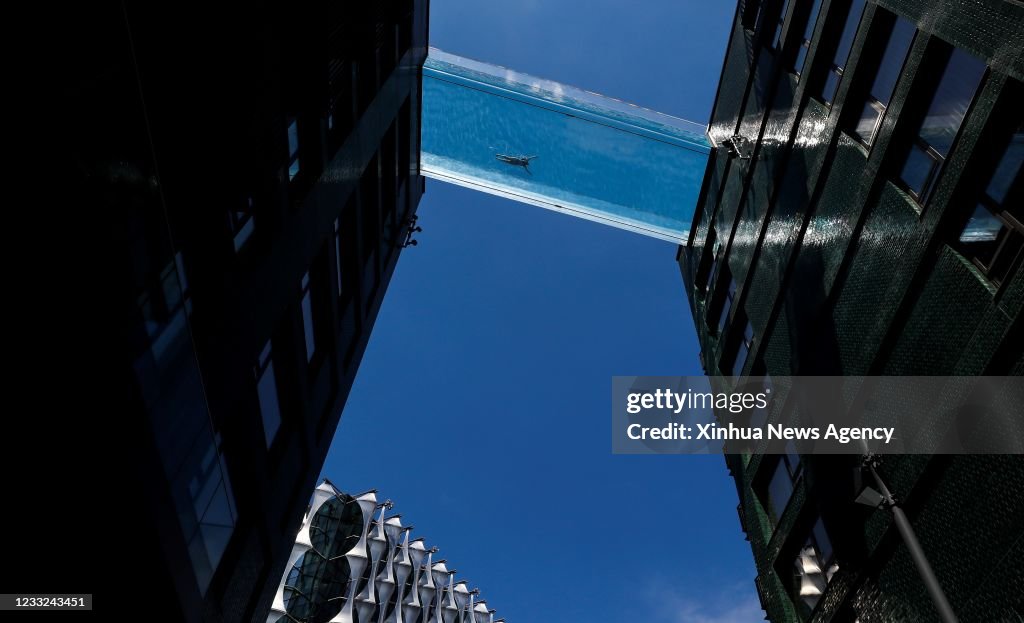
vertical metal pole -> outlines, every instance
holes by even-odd
[[[942,622],[947,623],[960,623],[946,597],[906,515],[896,503],[891,493],[876,471],[873,463],[868,463],[868,467],[893,517],[898,530],[915,564]]]

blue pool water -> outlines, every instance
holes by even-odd
[[[690,227],[710,147],[703,126],[570,87],[431,49],[424,69],[421,167],[424,175],[671,241],[684,241]],[[495,154],[538,156],[527,169],[498,161]]]

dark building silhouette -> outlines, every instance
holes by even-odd
[[[226,622],[265,621],[392,273],[413,227],[425,180],[418,175],[421,66],[427,53],[427,0],[247,4],[126,2],[68,9],[50,34],[61,49],[47,71],[58,87],[61,115],[49,118],[64,135],[49,147],[59,155],[61,186],[73,189],[75,201],[38,216],[52,219],[50,248],[63,250],[59,281],[44,281],[40,292],[63,282],[68,288],[41,310],[81,310],[40,336],[34,350],[53,367],[70,358],[78,370],[49,390],[73,395],[76,412],[52,405],[45,394],[34,395],[51,434],[53,453],[31,463],[50,491],[59,490],[59,512],[15,511],[12,516],[26,532],[48,536],[15,544],[4,556],[21,562],[9,590],[95,592],[96,610],[142,620]],[[26,480],[13,499],[42,499],[38,482]],[[62,342],[73,329],[86,345]]]
[[[704,370],[725,385],[731,377],[810,375],[1020,375],[1024,370],[1020,316],[1024,292],[1021,160],[1024,153],[1024,5],[998,0],[959,2],[884,0],[748,0],[739,2],[709,129],[714,144],[689,240],[678,256],[700,340]],[[754,553],[762,605],[771,621],[938,621],[924,586],[886,512],[856,505],[858,457],[727,455],[740,498],[739,516]],[[879,470],[907,513],[953,607],[962,621],[1020,621],[1024,591],[1024,460],[1019,456],[885,456]],[[769,417],[779,418],[792,405],[780,404]]]

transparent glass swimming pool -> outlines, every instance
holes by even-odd
[[[691,223],[710,148],[706,135],[707,127],[575,88],[431,49],[423,71],[423,95],[421,173],[430,177],[675,242],[685,241]],[[496,155],[537,156],[526,166],[500,161]]]

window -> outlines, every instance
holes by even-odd
[[[733,377],[740,377],[744,368],[753,344],[753,337],[754,337],[752,324],[747,319],[744,313],[742,320],[745,322],[743,334],[736,340],[736,343],[731,371]]]
[[[737,286],[734,278],[730,275],[729,277],[730,281],[722,302],[717,324],[717,331],[720,336],[725,328],[734,300]]]
[[[328,101],[327,112],[329,153],[333,156],[346,138],[353,124],[353,66],[351,61],[333,57],[328,64]]]
[[[187,335],[187,321],[191,315],[192,307],[191,295],[184,268],[184,261],[181,253],[177,252],[163,267],[156,278],[158,282],[148,284],[137,299],[137,303],[144,317],[144,325],[150,340],[150,347],[153,355],[159,364],[170,361],[176,351],[175,347],[180,339]]]
[[[334,262],[335,268],[338,273],[334,278],[339,289],[337,293],[337,311],[342,314],[347,313],[348,302],[359,292],[358,275],[359,260],[358,237],[360,224],[358,219],[359,193],[354,191],[348,198],[335,222],[333,259],[327,260]],[[330,308],[329,295],[323,302],[323,308]],[[326,251],[329,256],[332,251],[328,248]],[[322,322],[330,322],[325,318]]]
[[[395,241],[400,235],[401,224],[398,219],[398,177],[397,173],[398,163],[398,142],[397,138],[398,124],[397,119],[389,127],[385,133],[379,150],[381,166],[380,180],[382,189],[380,193],[382,217],[384,222],[383,231],[383,238],[393,246]]]
[[[340,221],[340,216],[334,220],[333,230],[334,232],[334,252],[337,292],[340,298],[344,292],[344,283],[342,257],[342,241]]]
[[[289,167],[288,171],[289,181],[293,180],[300,171],[299,150],[299,137],[298,133],[297,120],[293,119],[289,122],[288,131],[288,139]]]
[[[200,591],[204,595],[224,553],[234,529],[237,518],[233,494],[221,447],[220,434],[212,435],[208,431],[204,440],[207,444],[195,465],[187,485],[188,496],[191,502],[191,513],[196,520],[187,522],[190,527],[191,534],[186,534],[189,553]]]
[[[315,551],[308,551],[297,560],[289,571],[283,587],[285,608],[290,617],[281,617],[287,619],[292,617],[296,620],[306,620],[317,614],[316,594],[319,582],[329,561]]]
[[[411,13],[399,19],[399,53],[400,60],[411,47],[412,43],[412,16]]]
[[[800,457],[796,452],[792,440],[786,444],[787,453],[780,456],[765,489],[761,492],[762,502],[765,507],[772,525],[777,525],[782,516],[795,488],[795,484],[801,475],[802,463]]]
[[[257,364],[254,368],[254,375],[256,380],[258,401],[265,436],[266,446],[269,450],[280,427],[281,422],[280,407],[272,358],[271,341],[268,340],[259,357]]]
[[[741,376],[747,362],[754,338],[753,328],[744,311],[740,309],[737,313],[733,323],[734,328],[743,327],[743,333],[738,335],[731,335],[729,345],[718,365],[723,373],[729,373],[732,377],[737,378]]]
[[[362,238],[365,241],[363,245],[363,261],[364,267],[368,265],[375,266],[377,250],[381,241],[380,227],[381,222],[380,156],[379,152],[372,157],[360,179],[360,211]]]
[[[885,112],[898,80],[915,34],[915,29],[912,23],[897,17],[876,71],[875,77],[853,129],[854,134],[864,145],[869,147],[873,144]]]
[[[821,0],[813,0],[808,14],[806,20],[803,37],[794,62],[792,69],[797,76],[802,76],[804,72],[804,67],[811,40],[820,10]]]
[[[954,49],[950,57],[902,168],[900,178],[904,186],[920,204],[924,205],[934,186],[941,166],[952,147],[964,119],[978,89],[986,68],[982,60],[960,49]]]
[[[767,372],[766,367],[763,360],[759,359],[754,365],[751,375],[754,377],[761,377],[761,391],[770,398],[774,391],[774,387],[772,378]],[[756,407],[751,410],[750,425],[753,428],[762,428],[767,422],[771,407],[769,402],[764,408]]]
[[[411,170],[412,166],[411,161],[413,156],[411,152],[411,145],[412,133],[410,130],[413,126],[411,102],[411,98],[407,97],[400,109],[399,117],[402,130],[398,132],[399,148],[399,169],[398,173],[400,182],[407,180],[412,172]],[[406,206],[399,206],[402,212],[399,216],[404,216],[406,210]]]
[[[399,56],[398,47],[399,31],[397,23],[390,23],[382,25],[383,32],[378,36],[379,45],[378,52],[378,57],[380,64],[380,78],[381,84],[385,82],[393,71],[397,64]]]
[[[709,268],[707,280],[704,285],[705,294],[712,288],[719,268],[720,255],[717,251],[712,254],[711,264]]]
[[[828,584],[838,570],[831,542],[825,529],[822,519],[818,517],[814,524],[806,541],[793,562],[793,599],[803,618],[808,619],[824,593]]]
[[[239,209],[230,210],[228,214],[230,226],[233,238],[235,251],[240,251],[250,237],[254,229],[253,208],[253,201],[252,197],[248,197],[245,205]]]
[[[783,26],[789,6],[789,0],[784,0],[783,5],[778,20],[772,42],[771,49],[776,50],[780,49],[782,41],[782,36]]]
[[[175,253],[174,259],[179,283],[180,294],[183,308],[188,316],[191,316],[192,308],[191,293],[189,285],[187,280],[182,253],[180,251]]]
[[[750,31],[754,31],[760,24],[760,20],[762,12],[763,4],[762,0],[748,0],[743,4],[742,22],[745,28]]]
[[[305,347],[308,362],[313,360],[316,348],[316,343],[314,331],[313,312],[313,305],[309,271],[307,271],[302,278],[301,287],[302,296],[301,301],[302,322],[305,340]]]
[[[829,72],[823,84],[820,94],[822,101],[828,105],[832,104],[839,84],[843,76],[850,51],[860,23],[866,0],[852,0],[832,62]]]
[[[351,103],[349,99],[351,97],[348,93],[342,92],[336,96],[332,96],[328,104],[328,130],[333,134],[343,132],[348,129],[350,122],[350,107]],[[338,139],[337,143],[341,143]]]
[[[696,278],[697,279],[698,289],[702,295],[706,295],[711,289],[715,279],[718,268],[719,254],[721,245],[717,238],[716,232],[713,228],[709,230],[706,247],[709,259],[702,262],[701,268]]]
[[[377,94],[378,86],[378,74],[379,70],[378,59],[378,51],[374,50],[363,55],[357,62],[357,94],[360,114],[366,111],[372,101]]]
[[[971,216],[957,238],[960,253],[969,258],[997,287],[1019,268],[1022,258],[1024,246],[1024,211],[1021,207],[1024,182],[1022,174],[1022,162],[1024,158],[1024,124],[1012,137],[997,165]]]

